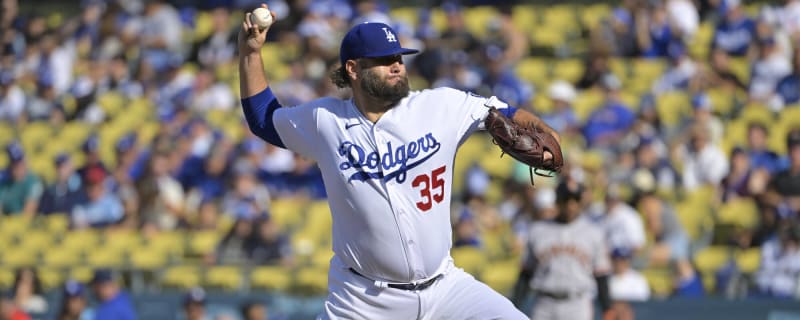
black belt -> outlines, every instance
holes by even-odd
[[[435,282],[443,277],[443,274],[438,274],[438,275],[426,281],[418,283],[387,283],[387,287],[398,289],[410,291],[420,291],[425,289],[429,287],[435,283]],[[369,279],[369,278],[361,274],[354,269],[353,268],[349,268],[350,271],[355,274],[364,278]]]
[[[535,291],[535,292],[537,296],[545,297],[556,300],[566,300],[571,298],[575,296],[569,294],[565,292],[555,292],[537,291],[539,290]]]

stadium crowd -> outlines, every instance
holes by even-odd
[[[654,295],[699,296],[713,292],[730,296],[800,297],[800,125],[800,84],[800,0],[788,0],[778,5],[744,5],[738,0],[625,0],[605,12],[592,27],[578,25],[580,42],[549,47],[535,41],[515,17],[522,3],[492,3],[496,12],[478,35],[464,17],[480,1],[444,2],[434,8],[446,18],[438,21],[434,10],[417,6],[413,22],[396,17],[388,3],[375,0],[269,0],[269,6],[279,17],[269,34],[267,73],[274,79],[272,89],[284,105],[295,105],[323,96],[346,96],[348,92],[336,89],[327,77],[338,61],[339,39],[351,24],[376,20],[394,25],[404,46],[423,49],[423,53],[405,59],[414,88],[448,86],[487,96],[495,95],[510,104],[533,110],[561,133],[568,164],[561,177],[587,184],[586,216],[606,229],[613,259],[612,295],[619,300],[645,301]],[[192,7],[181,1],[142,0],[138,1],[86,0],[74,17],[41,10],[21,10],[16,0],[4,0],[0,39],[0,140],[6,152],[0,177],[0,225],[6,216],[67,215],[70,229],[135,230],[145,235],[174,230],[194,231],[218,230],[227,219],[227,234],[203,260],[207,264],[295,265],[291,233],[272,222],[271,205],[276,199],[319,200],[327,197],[316,165],[288,151],[269,145],[250,134],[241,115],[236,78],[236,37],[242,13],[261,1],[201,1]],[[463,197],[454,199],[454,246],[484,248],[490,231],[504,225],[522,240],[530,222],[554,216],[553,182],[539,177],[536,189],[530,186],[525,167],[501,177],[477,163],[464,163]],[[549,75],[543,82],[527,76],[520,66],[533,57],[552,60],[581,58],[580,73],[568,80]],[[663,66],[649,82],[637,78],[636,60]],[[644,270],[668,270],[667,291],[659,291]],[[743,271],[737,257],[750,249],[756,249],[757,270]],[[712,249],[722,249],[724,258],[711,269],[702,262]],[[25,312],[41,312],[41,304],[10,301]],[[704,25],[712,26],[710,42],[696,45]],[[518,256],[522,245],[520,240],[508,243],[509,256]],[[78,284],[67,283],[65,290],[84,292]],[[489,194],[493,184],[503,189],[499,196]],[[741,215],[736,209],[750,206],[754,209]],[[737,68],[736,61],[744,61],[746,73]],[[588,108],[577,106],[595,96]],[[742,223],[740,217],[749,214],[752,222]],[[26,135],[36,129],[50,134]]]

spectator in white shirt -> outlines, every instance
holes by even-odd
[[[792,297],[797,291],[798,276],[800,273],[800,228],[794,227],[780,233],[778,237],[772,239],[762,245],[760,270],[756,273],[756,282],[760,291],[771,296],[782,297]]]
[[[650,297],[650,288],[648,283],[644,276],[637,271],[631,268],[631,259],[633,252],[630,248],[619,247],[613,249],[611,254],[613,273],[609,280],[609,289],[611,297],[614,301],[647,301]]]
[[[25,110],[26,100],[25,92],[15,84],[15,77],[11,71],[7,70],[0,71],[0,121],[6,121],[11,123],[15,123]]]
[[[607,237],[609,247],[614,248],[629,248],[636,251],[643,247],[645,243],[645,238],[644,225],[640,215],[636,210],[622,200],[620,195],[619,187],[615,185],[611,185],[608,189],[605,201],[606,209],[606,213],[601,222]]]
[[[788,75],[792,73],[792,66],[790,60],[784,55],[781,52],[777,45],[774,37],[759,39],[760,54],[758,59],[753,63],[752,68],[751,80],[748,91],[751,99],[762,102],[768,102],[775,94],[775,89],[779,81]]]
[[[729,162],[725,154],[718,146],[714,145],[710,142],[710,134],[707,128],[698,124],[692,128],[690,137],[688,142],[683,144],[677,148],[674,161],[683,165],[682,176],[683,187],[689,190],[693,190],[704,185],[718,185],[727,174],[729,169]]]

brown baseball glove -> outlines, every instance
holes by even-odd
[[[518,161],[530,166],[531,181],[533,185],[533,174],[548,177],[552,177],[554,173],[559,173],[563,165],[563,159],[560,145],[554,137],[540,128],[523,126],[516,123],[504,115],[494,107],[490,107],[489,113],[484,122],[486,130],[491,134],[494,143],[499,146],[504,154],[508,154]],[[552,158],[545,160],[544,154],[547,150],[552,154]]]

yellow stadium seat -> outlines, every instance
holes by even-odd
[[[9,238],[23,234],[27,232],[31,225],[31,219],[20,214],[16,215],[12,215],[0,216],[0,237],[9,237]]]
[[[37,252],[50,247],[55,243],[55,234],[46,231],[40,230],[31,230],[23,235],[19,235],[20,238],[18,242],[18,246],[23,249],[27,249],[31,252]]]
[[[66,213],[61,213],[59,214],[52,214],[48,215],[43,218],[44,230],[54,235],[60,235],[67,231],[69,227],[69,215]]]
[[[198,11],[195,17],[195,26],[192,30],[192,41],[196,43],[201,41],[210,35],[213,31],[213,19],[209,11]]]
[[[759,221],[758,209],[754,200],[747,198],[739,198],[723,204],[718,211],[718,222],[722,224],[735,225],[746,229],[750,229],[756,227]]]
[[[49,124],[42,122],[34,122],[28,124],[23,127],[19,137],[21,143],[25,149],[30,154],[32,154],[45,144],[50,141],[53,135],[53,129]]]
[[[667,126],[676,127],[685,116],[689,115],[691,108],[689,97],[685,92],[668,92],[661,95],[656,98],[656,107],[660,118]]]
[[[254,288],[279,291],[285,291],[290,285],[292,281],[292,277],[291,272],[288,268],[275,266],[263,266],[253,269],[250,275],[250,285]]]
[[[590,30],[596,30],[599,26],[600,21],[609,15],[610,9],[609,5],[605,3],[596,3],[594,4],[581,6],[582,10],[580,10],[580,21],[585,29]]]
[[[0,122],[0,145],[4,146],[11,142],[15,137],[14,130],[14,128],[9,124],[5,122]],[[6,167],[4,163],[2,167]]]
[[[537,47],[556,48],[563,45],[566,41],[565,31],[548,25],[542,25],[538,28],[531,30],[531,36],[532,44]]]
[[[547,114],[553,112],[554,108],[553,101],[547,95],[543,94],[537,94],[534,98],[532,103],[532,107],[534,111],[538,114]]]
[[[738,267],[741,272],[747,274],[752,274],[759,270],[761,259],[761,253],[760,248],[752,248],[737,252],[735,256],[736,263]]]
[[[676,214],[679,221],[689,237],[693,240],[697,240],[704,234],[712,230],[714,222],[711,215],[711,207],[701,202],[684,201],[679,203],[675,206]]]
[[[624,82],[629,78],[629,60],[625,58],[621,58],[615,57],[608,60],[610,71],[621,80]]]
[[[542,15],[543,20],[541,26],[546,26],[554,28],[561,32],[576,32],[580,27],[575,13],[575,9],[569,4],[556,4],[545,6]]]
[[[732,57],[730,60],[730,66],[731,70],[739,79],[745,83],[748,83],[750,79],[750,64],[747,60],[747,58],[740,58]]]
[[[496,291],[504,295],[509,295],[512,288],[516,282],[519,274],[520,264],[515,260],[508,261],[503,261],[491,264],[485,267],[480,276],[481,281]]]
[[[711,246],[698,251],[695,255],[694,259],[697,270],[703,274],[713,274],[720,269],[731,260],[731,255],[730,248],[723,246]]]
[[[296,199],[278,198],[273,200],[270,207],[270,212],[271,218],[281,230],[288,230],[297,228],[303,222],[303,210],[306,204],[305,202]]]
[[[184,253],[186,242],[186,234],[181,231],[162,231],[152,235],[145,240],[145,245],[149,248],[171,254],[180,255]]]
[[[389,14],[394,20],[403,22],[409,25],[413,26],[417,25],[418,18],[419,12],[419,8],[415,7],[400,7],[398,8],[392,8],[389,12]]]
[[[188,289],[188,288],[197,287],[200,283],[201,274],[198,266],[192,265],[181,265],[168,268],[164,273],[161,280],[161,284],[168,287]]]
[[[651,82],[657,79],[665,72],[667,64],[665,60],[661,59],[648,59],[641,58],[637,59],[633,59],[631,69],[632,75],[636,81],[642,81]]]
[[[568,82],[573,83],[580,79],[583,74],[585,70],[584,63],[580,59],[576,58],[571,58],[569,59],[561,59],[557,60],[553,70],[553,76],[558,79],[563,79]]]
[[[88,250],[97,248],[99,241],[100,237],[99,233],[95,230],[91,229],[87,229],[83,230],[79,230],[73,231],[66,233],[61,243],[62,246],[68,248],[77,252],[83,252]]]
[[[547,60],[540,58],[533,58],[529,57],[522,60],[517,64],[515,71],[516,74],[520,79],[539,85],[543,84],[549,81],[549,72],[550,68]]]
[[[96,101],[98,105],[105,113],[107,117],[113,118],[121,111],[125,108],[126,103],[126,99],[120,92],[116,91],[109,91],[97,97]]]
[[[451,255],[454,260],[456,266],[461,268],[465,271],[475,276],[479,276],[481,271],[486,265],[488,260],[485,253],[479,249],[474,247],[465,246],[451,249]]]
[[[81,266],[71,268],[69,274],[69,278],[80,282],[87,283],[91,280],[94,271],[91,267]]]
[[[509,177],[513,169],[514,162],[515,160],[511,157],[507,155],[501,155],[502,153],[499,148],[494,148],[487,151],[481,158],[479,164],[490,176],[504,178]]]
[[[115,268],[123,266],[126,264],[124,253],[114,248],[101,247],[96,249],[88,251],[86,254],[87,256],[87,263],[91,266],[95,268]]]
[[[130,254],[130,262],[132,267],[139,270],[157,270],[164,267],[168,264],[168,253],[151,247],[141,247],[137,250],[133,250]]]
[[[241,288],[243,282],[242,271],[239,267],[233,266],[215,266],[208,269],[206,273],[205,282],[206,287],[220,288],[231,291],[238,290]]]
[[[531,5],[527,4],[521,4],[514,7],[512,11],[512,22],[518,29],[523,30],[530,30],[537,26],[539,22],[537,8]]]
[[[743,108],[739,118],[747,123],[760,123],[766,125],[768,128],[776,120],[775,116],[772,112],[767,106],[758,104],[748,104]]]
[[[138,232],[130,231],[111,231],[106,233],[103,242],[103,247],[109,249],[119,251],[123,253],[127,253],[128,251],[140,246],[142,242],[139,236]]]
[[[604,101],[604,95],[600,91],[596,90],[587,90],[578,94],[576,98],[573,103],[573,108],[578,118],[581,122],[585,121],[597,108],[601,107]]]
[[[304,293],[311,294],[322,294],[327,291],[328,271],[326,268],[314,267],[309,267],[298,269],[295,280],[295,284],[298,290]]]
[[[653,296],[662,298],[667,297],[672,294],[673,288],[673,280],[671,274],[669,270],[661,269],[643,269],[642,273],[649,285]]]
[[[9,267],[3,266],[5,267],[0,268],[0,287],[4,288],[8,288],[12,287],[15,278],[15,274],[13,270],[8,268]]]
[[[486,36],[490,22],[498,16],[497,10],[491,6],[479,6],[468,8],[463,12],[464,16],[464,20],[467,30],[477,37],[482,38]]]
[[[334,254],[332,250],[327,248],[321,250],[317,250],[311,257],[311,262],[312,266],[323,268],[329,268],[330,261]]]
[[[64,282],[64,273],[60,270],[55,269],[48,267],[41,267],[36,269],[37,275],[44,290],[49,290],[61,287]]]
[[[330,243],[332,220],[331,212],[328,203],[325,201],[315,201],[310,204],[308,208],[306,226],[308,231],[311,231],[316,237],[317,244],[326,244]]]
[[[82,253],[75,251],[68,247],[56,246],[43,252],[42,256],[44,264],[49,267],[58,268],[74,267],[80,264],[82,260]]]
[[[38,259],[37,252],[33,252],[29,249],[25,248],[12,248],[0,253],[0,259],[2,266],[7,267],[16,268],[36,265]]]
[[[214,251],[221,238],[219,233],[211,231],[202,231],[194,233],[190,236],[189,244],[190,254],[198,256],[203,256],[210,253]]]

